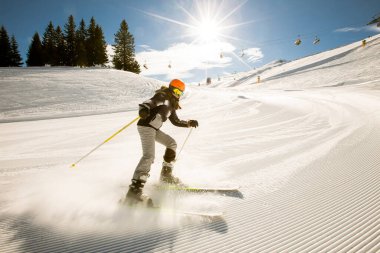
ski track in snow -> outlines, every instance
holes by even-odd
[[[164,147],[157,145],[156,158],[146,190],[160,205],[169,208],[198,211],[225,211],[224,219],[213,220],[175,215],[168,210],[156,211],[125,208],[116,204],[127,190],[130,178],[141,154],[138,134],[135,125],[128,128],[73,169],[69,165],[136,117],[137,104],[149,97],[160,82],[112,70],[35,69],[16,74],[13,69],[0,69],[2,92],[0,106],[0,191],[0,252],[380,252],[380,246],[380,80],[380,37],[374,36],[363,49],[359,42],[288,63],[276,63],[248,73],[239,73],[234,80],[228,78],[209,87],[189,87],[182,102],[183,109],[177,113],[183,119],[198,119],[201,126],[193,131],[175,167],[177,175],[190,185],[240,185],[240,195],[222,196],[213,194],[165,193],[155,191],[152,185],[158,180]],[[165,124],[163,130],[174,136],[180,147],[190,130]],[[114,99],[120,84],[126,92]],[[259,85],[255,84],[258,72],[264,82]],[[75,100],[71,96],[73,91],[77,96]],[[71,83],[75,79],[79,85]]]

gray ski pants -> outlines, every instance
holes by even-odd
[[[160,130],[156,130],[150,127],[138,126],[138,131],[140,136],[142,147],[143,154],[134,172],[133,179],[140,179],[146,181],[146,179],[149,175],[150,170],[155,158],[155,141],[163,145],[167,148],[175,152],[177,147],[176,141],[171,137]]]

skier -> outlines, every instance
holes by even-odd
[[[366,42],[365,38],[363,41],[362,39],[362,47],[364,48],[365,47],[367,42]]]
[[[133,175],[132,182],[126,195],[127,200],[138,202],[147,200],[151,202],[150,198],[143,193],[143,188],[149,176],[150,169],[155,157],[155,142],[163,144],[166,148],[163,158],[164,159],[160,176],[161,183],[176,184],[181,184],[180,180],[172,174],[173,166],[173,161],[175,161],[177,144],[174,139],[159,129],[168,118],[172,124],[178,127],[198,127],[198,120],[193,120],[185,121],[178,118],[176,110],[181,108],[179,104],[179,100],[185,89],[185,85],[180,79],[175,79],[170,82],[169,87],[164,86],[159,89],[152,98],[139,105],[139,116],[141,117],[137,124],[143,150],[143,154],[137,166]]]

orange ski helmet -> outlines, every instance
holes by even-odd
[[[186,91],[185,90],[185,83],[178,79],[174,79],[170,82],[169,87],[169,88],[173,89],[171,90],[178,89],[182,92]]]

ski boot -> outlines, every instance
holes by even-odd
[[[173,164],[172,163],[168,163],[164,161],[163,164],[162,171],[161,169],[160,182],[163,183],[177,185],[182,185],[182,183],[179,179],[178,177],[173,176],[172,172],[173,168]]]
[[[126,202],[131,205],[140,204],[144,204],[148,207],[153,207],[153,202],[151,198],[143,193],[142,190],[146,182],[145,180],[132,179],[132,183],[129,187],[129,189],[126,195]]]

